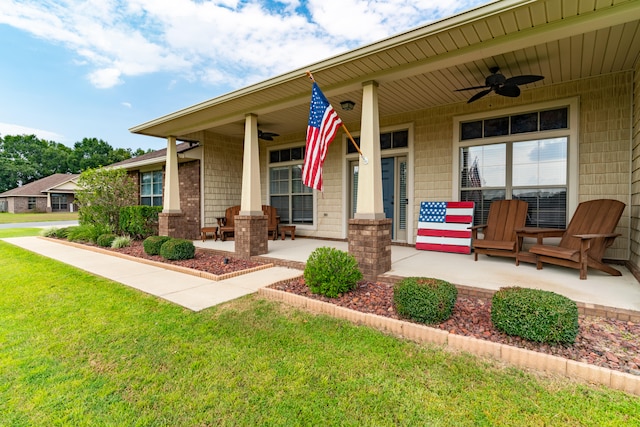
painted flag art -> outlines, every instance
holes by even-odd
[[[416,249],[467,254],[471,254],[471,232],[470,228],[473,224],[474,202],[421,202],[416,243]]]
[[[316,83],[313,83],[312,93],[307,131],[306,146],[305,154],[302,173],[302,181],[304,185],[322,191],[323,189],[322,170],[328,147],[336,135],[338,129],[343,123]]]

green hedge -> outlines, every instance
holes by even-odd
[[[320,247],[313,251],[307,260],[304,272],[305,283],[308,286],[312,293],[319,294],[334,298],[345,292],[355,289],[358,281],[362,280],[362,274],[358,268],[357,260],[350,254],[334,248],[326,247]]]
[[[120,209],[119,222],[119,228],[122,234],[131,235],[134,239],[141,240],[158,233],[158,214],[162,211],[162,207],[154,206],[147,206],[141,205],[139,206],[127,206]]]
[[[107,233],[99,236],[96,241],[97,244],[102,247],[111,247],[113,242],[116,238],[117,236],[113,234],[109,233]]]
[[[160,255],[164,258],[170,260],[181,260],[190,259],[194,258],[195,254],[195,246],[191,240],[181,239],[171,239],[163,243],[160,249]]]
[[[170,237],[166,236],[150,236],[143,241],[143,248],[145,252],[149,255],[159,255],[161,246],[167,241],[171,239]]]
[[[452,284],[443,280],[431,278],[419,277],[409,277],[398,282],[394,287],[394,295],[393,297],[396,310],[399,314],[421,323],[430,324],[440,323],[446,320],[451,316],[457,297],[457,288]]]
[[[578,314],[577,304],[568,298],[552,292],[534,289],[514,287],[506,287],[497,291],[492,298],[491,319],[497,329],[510,335],[518,336],[531,341],[550,343],[573,343],[579,331]]]

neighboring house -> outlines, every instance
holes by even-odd
[[[201,219],[201,205],[200,200],[201,186],[200,173],[202,150],[198,143],[193,142],[183,142],[176,145],[176,154],[178,158],[178,168],[180,179],[181,206],[183,206],[185,234],[194,238],[200,235]],[[163,196],[165,184],[165,169],[167,149],[160,149],[129,159],[108,166],[111,168],[125,168],[134,179],[138,185],[139,204],[151,206],[163,206]]]
[[[0,209],[10,213],[41,212],[74,212],[74,207],[75,193],[77,189],[77,182],[78,174],[66,174],[58,173],[16,188],[12,189],[0,194]]]
[[[297,225],[296,235],[349,240],[349,248],[371,277],[390,268],[389,241],[414,245],[420,201],[475,200],[477,221],[483,221],[492,200],[518,198],[529,201],[529,225],[564,227],[580,201],[598,198],[615,198],[628,205],[617,229],[622,235],[606,253],[606,258],[626,261],[633,271],[640,263],[640,2],[633,0],[590,2],[575,0],[505,0],[492,3],[264,81],[133,127],[131,132],[167,139],[166,179],[176,183],[166,191],[160,233],[187,235],[186,203],[177,184],[185,178],[177,163],[176,139],[198,140],[202,150],[200,202],[203,226],[213,226],[229,205],[241,204],[242,234],[236,237],[236,253],[263,254],[262,238],[259,204],[276,206],[283,223]],[[369,160],[365,165],[342,131],[329,148],[324,168],[324,193],[315,192],[301,185],[300,173],[303,159],[311,89],[305,70],[309,69]],[[506,85],[494,67],[507,79],[515,76],[538,75],[545,79],[518,86]],[[535,80],[518,76],[513,82],[520,83]],[[262,140],[268,131],[279,135]]]

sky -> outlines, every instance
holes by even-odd
[[[485,0],[105,0],[1,0],[0,8],[0,136],[25,134],[71,146],[85,138],[99,138],[115,148],[157,149],[166,148],[166,140],[130,133],[128,129],[156,118],[347,51],[459,13],[490,2]]]

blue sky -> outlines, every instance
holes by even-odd
[[[102,139],[114,147],[153,149],[164,148],[167,141],[129,133],[129,128],[155,118],[343,52],[490,2],[486,0],[100,0],[1,0],[0,5],[0,116],[0,135],[34,134],[41,138],[70,146],[86,137]]]

